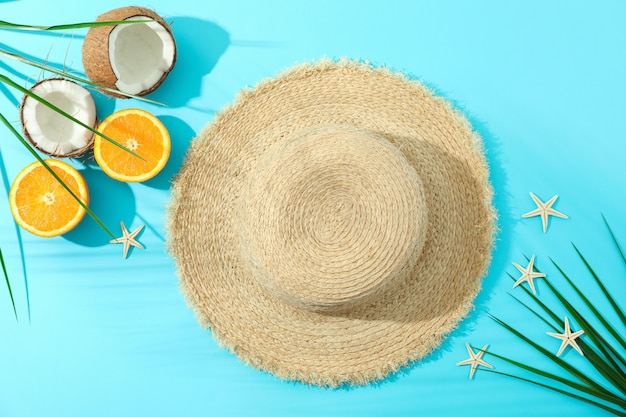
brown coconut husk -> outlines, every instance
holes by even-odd
[[[19,110],[20,118],[20,123],[22,127],[22,131],[24,136],[32,146],[44,154],[54,157],[67,158],[77,158],[82,156],[93,149],[94,143],[94,135],[92,135],[88,143],[83,147],[66,154],[55,152],[49,152],[41,148],[32,138],[26,127],[24,115],[24,106],[26,101],[29,96],[24,94],[21,101]],[[53,80],[61,80],[79,84],[75,82],[61,77],[54,77],[52,78],[47,78],[39,81],[30,88],[31,91],[41,84]],[[98,125],[99,121],[96,114],[93,128],[95,129]]]
[[[95,27],[90,28],[83,42],[82,55],[82,59],[86,74],[91,81],[113,90],[117,90],[116,84],[117,78],[111,66],[109,56],[109,35],[116,25]],[[129,6],[111,10],[98,16],[96,21],[100,22],[107,21],[120,21],[139,16],[144,16],[154,20],[163,26],[173,37],[173,33],[170,27],[165,20],[154,11],[140,6]],[[176,46],[174,43],[174,54],[172,66],[152,87],[136,94],[140,96],[146,95],[157,89],[163,82],[174,66],[177,58],[177,53]],[[106,90],[100,90],[106,94],[118,98],[129,98],[129,96]]]

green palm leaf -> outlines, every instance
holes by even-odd
[[[606,396],[620,399],[616,395],[578,369],[546,349],[500,319],[492,315],[489,316],[496,321],[496,322],[530,346],[549,359],[558,366],[588,386],[597,393],[598,396]]]
[[[564,271],[554,260],[550,259],[553,264],[574,290],[587,307],[604,327],[622,347],[626,351],[626,340],[623,339],[615,329],[597,309],[589,299],[584,294],[574,283],[570,278]]]
[[[615,312],[619,317],[622,323],[626,323],[626,316],[615,300],[610,293],[606,288],[597,275],[586,259],[574,244],[572,244],[577,253],[594,279],[596,283],[603,293],[613,308]],[[621,250],[617,244],[617,246],[621,253]]]
[[[557,382],[577,391],[598,398],[616,405],[623,408],[626,408],[626,400],[614,395],[607,395],[597,391],[588,386],[554,374],[529,365],[524,364],[502,355],[487,350],[486,354],[502,360],[524,370],[547,379]]]
[[[574,379],[565,378],[491,352],[487,353],[516,367],[531,374],[562,385],[561,387],[517,375],[491,370],[486,371],[525,381],[591,404],[615,415],[626,416],[626,359],[624,353],[626,349],[626,342],[623,331],[616,329],[575,283],[573,279],[554,260],[550,259],[552,263],[574,291],[580,302],[600,324],[599,328],[594,327],[584,314],[557,289],[552,280],[543,280],[548,289],[571,318],[575,320],[584,332],[586,337],[577,341],[587,361],[598,373],[598,381],[547,350],[508,324],[494,316],[490,316],[501,326],[548,359]],[[563,328],[564,324],[560,316],[537,296],[524,286],[519,286],[531,299],[537,307],[532,307],[515,296],[514,299],[549,327],[560,332]],[[615,297],[610,292],[578,248],[574,244],[574,249],[582,261],[585,268],[591,275],[622,324],[626,323],[626,318]],[[626,261],[624,254],[609,224],[603,216],[611,237],[623,261]],[[618,344],[610,343],[602,333],[608,333]],[[514,277],[509,274],[510,278],[515,281]]]
[[[579,343],[589,362],[599,372],[614,386],[618,388],[622,392],[626,393],[626,382],[622,368],[623,364],[626,363],[620,354],[603,338],[559,291],[546,279],[544,281],[548,288],[573,318],[580,324],[582,328],[598,349],[597,350],[583,340],[580,340]],[[562,329],[565,323],[551,310],[544,304],[539,299],[536,295],[525,289],[535,302],[539,304],[544,310]],[[534,269],[539,272],[541,271],[535,267]]]
[[[76,123],[133,155],[143,160],[139,155],[105,135],[78,120],[66,112],[16,83],[5,75],[0,74],[0,89],[16,106],[20,106],[6,86],[13,88],[33,98],[59,114]],[[162,104],[152,100],[110,89],[92,82],[87,79],[73,74],[68,71],[62,71],[49,65],[44,62],[40,62],[0,48],[0,56],[12,59],[20,62],[83,84],[105,91],[113,92],[155,104]],[[58,31],[107,26],[154,22],[152,19],[147,18],[140,20],[106,21],[98,22],[87,22],[47,26],[39,26],[19,24],[0,20],[0,29],[31,31]],[[86,211],[91,218],[108,234],[113,238],[116,238],[112,233],[87,205],[80,199],[48,165],[37,152],[8,121],[2,113],[0,113],[0,120],[18,140],[50,173]],[[11,300],[14,313],[17,321],[17,312],[8,274],[3,256],[0,249],[0,263]],[[14,70],[2,62],[2,67],[13,75],[20,77],[22,74]],[[28,303],[29,319],[30,321],[30,304]],[[26,296],[28,301],[28,287],[26,287]],[[25,269],[23,274],[26,281]]]
[[[533,384],[556,392],[592,405],[602,409],[617,416],[626,417],[626,412],[620,411],[594,400],[550,385],[519,376],[507,373],[489,369],[484,369],[483,371],[492,373],[497,374]]]
[[[14,298],[9,279],[4,259],[1,248],[0,250],[0,262],[6,283],[9,293],[11,300],[14,313],[16,320],[18,319],[15,303]]]
[[[115,236],[94,213],[65,183],[45,161],[16,130],[4,116],[1,112],[0,115],[0,120],[27,149],[50,173],[70,194],[86,211],[91,218],[107,233],[113,238],[115,238]]]
[[[4,83],[38,101],[66,118],[108,141],[116,146],[138,158],[144,160],[143,158],[128,148],[79,120],[55,105],[16,83],[7,77],[0,74],[0,82]]]
[[[556,332],[562,330],[556,326],[540,314],[531,308],[530,306],[511,294],[509,294],[510,296],[523,306],[531,313],[541,320],[542,321],[554,331]]]
[[[602,215],[603,220],[608,229],[608,230],[615,245],[621,257],[625,264],[626,262],[626,256],[615,236],[612,229],[609,224],[604,215]]]
[[[143,19],[141,20],[132,20],[112,21],[90,22],[86,22],[70,24],[64,24],[48,26],[30,25],[18,24],[0,20],[0,29],[22,30],[31,31],[52,31],[69,30],[86,28],[107,26],[127,24],[144,23],[152,22],[155,20],[149,19]]]
[[[608,379],[617,386],[624,388],[624,373],[622,369],[626,365],[626,361],[589,323],[546,278],[545,283],[548,288],[580,325],[595,345],[601,352],[595,350],[582,339],[579,343],[592,365]],[[562,328],[564,324],[562,320],[544,304],[542,303],[536,295],[524,288],[527,293]],[[578,294],[583,294],[569,279],[561,268],[555,264],[557,268],[568,280]],[[607,329],[619,340],[623,343],[624,341],[607,322]],[[601,320],[606,324],[606,320],[598,313]],[[535,267],[534,269],[539,272],[541,271]]]
[[[595,368],[616,387],[626,395],[626,380],[620,366],[614,359],[611,354],[613,354],[622,364],[626,363],[621,356],[596,330],[579,312],[550,282],[546,280],[547,286],[574,319],[578,323],[600,352],[595,350],[583,340],[580,341],[580,345],[589,362]]]
[[[137,99],[152,104],[163,106],[165,105],[161,103],[141,96],[130,94],[95,83],[83,77],[77,76],[66,70],[60,70],[44,63],[33,60],[21,55],[0,48],[0,55],[16,61],[21,62],[39,69],[53,73],[60,76],[80,83],[85,84],[100,90],[122,95],[127,97]]]

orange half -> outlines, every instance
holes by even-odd
[[[86,211],[76,200],[53,176],[41,163],[37,161],[27,166],[18,174],[11,187],[9,195],[10,207],[14,218],[21,227],[34,234],[43,237],[51,237],[63,234],[71,230],[82,220]],[[83,177],[78,171],[65,162],[50,159],[45,161],[52,169],[86,206],[89,201],[88,189]]]
[[[105,119],[98,127],[98,131],[134,152],[142,158],[139,158],[98,135],[95,136],[94,145],[94,156],[101,169],[108,175],[117,180],[125,182],[140,182],[148,180],[158,174],[165,166],[169,157],[171,145],[169,133],[161,121],[151,113],[140,109],[133,108],[115,112]]]

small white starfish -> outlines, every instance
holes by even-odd
[[[550,215],[566,219],[568,218],[568,216],[552,208],[552,206],[555,202],[559,195],[554,196],[544,204],[534,193],[530,192],[530,196],[537,205],[537,209],[531,211],[522,215],[522,218],[525,218],[537,216],[541,216],[542,224],[543,228],[543,232],[546,233],[548,225],[548,217]]]
[[[567,346],[571,346],[579,353],[584,356],[582,351],[575,340],[583,334],[584,334],[584,330],[580,330],[576,332],[572,333],[569,324],[568,317],[565,317],[564,324],[564,333],[561,334],[549,332],[546,333],[551,336],[556,338],[561,339],[562,343],[556,355],[558,358]]]
[[[130,234],[123,222],[120,222],[121,227],[123,235],[121,237],[110,240],[109,243],[122,243],[124,246],[123,256],[126,260],[130,247],[133,246],[143,249],[145,248],[139,243],[135,240],[137,236],[144,227],[144,225],[142,225],[136,229]]]
[[[533,279],[538,278],[544,278],[547,276],[543,273],[536,272],[532,269],[534,268],[534,263],[535,255],[533,255],[530,260],[529,265],[525,268],[514,262],[511,263],[523,274],[513,285],[513,289],[524,282],[528,282],[529,285],[534,295],[536,295],[536,292],[534,284]]]
[[[487,344],[477,353],[474,352],[470,345],[466,342],[466,347],[470,356],[467,360],[461,361],[456,364],[457,366],[466,365],[471,365],[469,379],[472,379],[476,369],[480,365],[493,369],[494,367],[482,359],[483,354],[485,353],[488,346]]]

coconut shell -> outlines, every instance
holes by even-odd
[[[32,138],[28,130],[27,132],[23,109],[26,101],[29,96],[25,94],[22,98],[20,105],[20,123],[22,127],[22,131],[24,136],[32,146],[41,152],[52,157],[69,158],[76,158],[82,156],[92,149],[94,145],[94,135],[92,135],[88,143],[83,147],[66,154],[49,152],[41,148]],[[31,91],[41,84],[48,81],[57,79],[75,83],[74,81],[59,77],[50,78],[44,79],[34,84],[30,89]],[[94,126],[90,126],[95,129],[99,122],[97,116],[94,122]]]
[[[109,54],[109,35],[116,26],[112,25],[108,26],[94,27],[90,28],[84,40],[82,50],[82,59],[86,74],[91,81],[111,89],[117,90],[116,84],[117,78],[110,63]],[[174,39],[172,31],[170,27],[161,16],[149,9],[137,6],[129,6],[111,10],[97,17],[96,21],[100,22],[105,21],[120,21],[139,16],[144,16],[154,20],[160,24],[172,35],[172,39]],[[175,42],[174,43],[174,54],[172,66],[152,87],[137,94],[141,96],[149,94],[159,87],[172,69],[177,59],[177,52]],[[105,94],[119,98],[128,98],[128,96],[105,90],[101,90]]]

